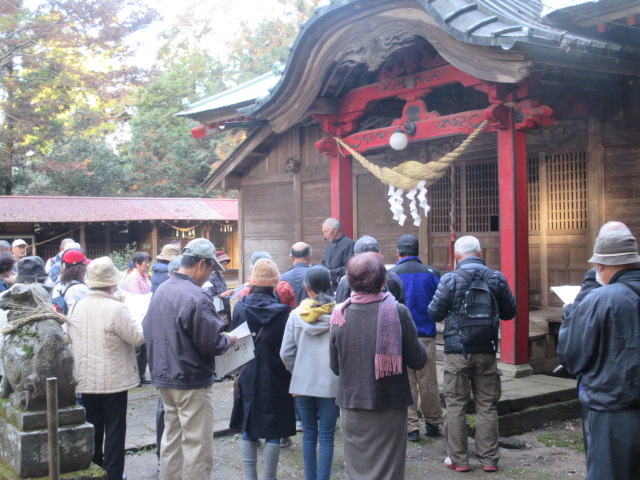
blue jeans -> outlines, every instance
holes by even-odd
[[[306,396],[296,396],[295,398],[303,428],[303,455],[306,480],[330,480],[334,448],[334,436],[339,409],[335,402],[335,398],[326,398]],[[316,453],[316,446],[319,442],[319,459]]]

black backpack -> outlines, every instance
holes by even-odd
[[[487,268],[469,271],[457,268],[456,273],[465,279],[469,284],[458,313],[461,340],[465,354],[468,347],[491,347],[494,353],[497,349],[497,345],[499,326],[499,312],[497,302],[487,283],[495,271]]]

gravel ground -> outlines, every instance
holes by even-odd
[[[581,425],[579,420],[552,423],[545,427],[522,435],[511,437],[510,440],[518,440],[526,444],[526,448],[517,450],[502,448],[502,456],[499,466],[500,470],[491,477],[498,479],[529,480],[547,480],[584,479],[586,475],[584,455],[580,450],[582,443]],[[419,443],[407,443],[406,480],[474,478],[488,478],[488,474],[482,471],[479,464],[473,458],[471,463],[472,471],[466,474],[458,473],[444,467],[442,462],[445,457],[445,443],[443,439],[431,440],[423,436]],[[215,461],[212,479],[219,480],[238,480],[242,478],[239,434],[214,439]],[[156,457],[153,451],[127,454],[125,471],[129,480],[154,480],[158,478]],[[302,436],[298,434],[293,440],[292,447],[282,449],[278,474],[279,480],[304,479],[301,445]],[[332,479],[345,479],[342,440],[340,429],[336,433],[336,444]],[[259,475],[261,478],[261,454],[259,450]],[[473,452],[474,444],[470,438],[470,451]]]

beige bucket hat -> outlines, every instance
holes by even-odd
[[[117,269],[109,257],[101,257],[93,260],[87,267],[87,279],[86,284],[92,288],[102,288],[117,285],[123,279],[123,273]]]

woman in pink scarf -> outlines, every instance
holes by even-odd
[[[414,404],[407,376],[407,367],[420,370],[426,362],[427,357],[409,310],[389,293],[380,293],[386,282],[386,270],[383,257],[379,253],[369,252],[354,256],[347,264],[346,275],[352,290],[351,297],[334,309],[331,318],[330,363],[332,371],[340,377],[336,402],[340,408],[347,477],[353,480],[403,480],[406,454],[407,406]]]
[[[134,265],[134,269],[130,272],[125,281],[124,290],[129,293],[134,294],[147,294],[151,292],[151,282],[149,278],[148,272],[150,264],[150,255],[145,252],[137,252],[133,257],[132,261]],[[140,378],[140,384],[149,382],[145,379],[145,374],[147,367],[147,358],[146,343],[135,348],[136,357]]]
[[[146,294],[151,292],[151,284],[148,273],[150,262],[150,257],[148,253],[144,252],[137,252],[133,258],[134,268],[127,278],[125,284],[124,291],[134,294]]]

